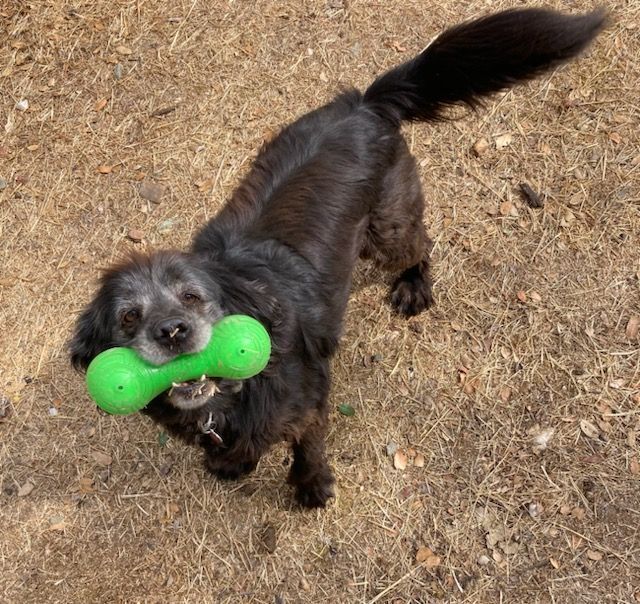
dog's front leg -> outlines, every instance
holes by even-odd
[[[296,486],[296,498],[301,505],[311,508],[324,507],[329,498],[334,496],[333,484],[335,480],[327,462],[325,454],[325,438],[327,430],[327,418],[325,414],[309,425],[299,439],[295,441],[292,448],[294,457],[288,479],[290,484]]]

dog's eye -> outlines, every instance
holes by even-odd
[[[123,325],[127,326],[131,326],[140,319],[141,314],[139,310],[135,308],[130,309],[123,314],[121,320]]]
[[[192,292],[186,291],[181,294],[181,298],[185,303],[190,304],[200,301],[200,297],[196,294]]]

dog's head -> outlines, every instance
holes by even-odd
[[[125,346],[136,350],[142,358],[155,365],[163,364],[180,354],[197,352],[203,349],[209,341],[212,325],[225,314],[222,307],[220,287],[191,254],[165,251],[148,256],[136,256],[108,270],[102,278],[98,292],[79,318],[70,345],[71,361],[77,369],[86,369],[93,358],[102,351],[115,346]],[[193,408],[202,405],[216,388],[204,381],[199,384],[182,384],[169,395],[170,402],[179,408]]]

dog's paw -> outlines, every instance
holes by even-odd
[[[296,490],[296,499],[301,506],[308,508],[324,508],[327,502],[330,498],[335,497],[334,484],[334,480],[332,476],[328,476],[302,485],[297,485]]]
[[[407,279],[404,275],[396,280],[391,290],[391,304],[395,311],[407,317],[416,315],[431,307],[434,303],[430,281],[424,279],[420,276]]]

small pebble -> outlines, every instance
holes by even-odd
[[[528,510],[529,514],[532,518],[536,518],[540,516],[542,514],[543,510],[543,506],[540,504],[533,502],[528,505]]]
[[[158,225],[157,229],[158,233],[163,234],[171,232],[174,229],[175,225],[175,221],[171,219],[168,219],[163,221]]]
[[[7,186],[7,182],[5,179],[1,178],[0,179],[0,191],[4,190]]]
[[[120,80],[123,76],[123,68],[122,64],[118,63],[114,66],[114,76],[116,80]]]
[[[49,416],[56,417],[58,414],[59,413],[57,408],[52,406],[53,407],[49,407],[48,412]]]
[[[163,193],[164,195],[165,187],[162,185],[148,180],[144,180],[141,184],[139,188],[139,193],[142,198],[156,204],[160,203]]]
[[[482,555],[478,557],[477,562],[480,566],[486,566],[490,563],[490,559],[487,555]]]
[[[15,109],[16,109],[23,112],[27,110],[29,107],[29,103],[27,99],[23,99],[15,103]]]

